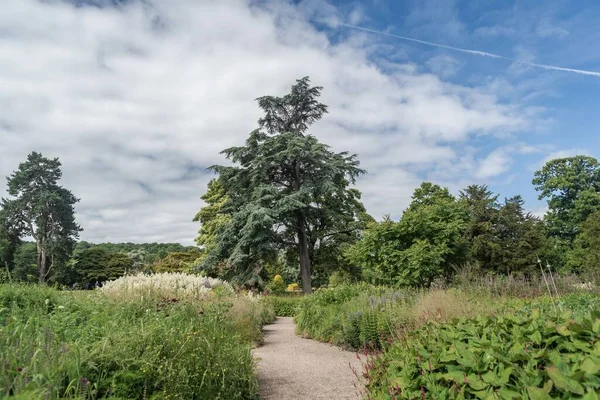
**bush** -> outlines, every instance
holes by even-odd
[[[268,284],[267,285],[266,289],[271,293],[277,294],[281,294],[285,292],[286,290],[286,285],[284,280],[281,275],[277,274],[278,275],[275,275],[272,281]]]
[[[302,296],[265,296],[264,300],[266,304],[273,308],[274,312],[276,316],[285,317],[295,317],[297,313],[302,300]]]
[[[411,307],[414,297],[412,293],[395,291],[390,288],[372,286],[365,284],[345,284],[332,288],[319,290],[302,301],[296,319],[298,333],[304,336],[346,347],[357,349],[364,347],[380,347],[398,331],[413,322]]]
[[[385,350],[383,354],[371,358],[366,365],[367,391],[371,399],[419,399],[423,398],[470,399],[480,398],[519,399],[581,398],[594,399],[599,398],[595,395],[600,389],[600,313],[590,317],[573,319],[570,313],[560,316],[541,313],[537,309],[528,316],[513,315],[502,317],[478,317],[474,319],[460,319],[451,323],[441,324],[431,322],[408,334]]]
[[[250,399],[257,398],[257,383],[251,351],[252,342],[260,336],[260,324],[269,316],[260,302],[246,297],[212,297],[199,301],[188,298],[137,297],[124,301],[105,296],[100,292],[60,292],[50,288],[34,286],[0,285],[0,397],[35,398],[76,398],[181,399],[204,398]]]

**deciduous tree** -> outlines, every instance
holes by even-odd
[[[588,156],[579,155],[574,157],[554,159],[548,162],[540,170],[535,172],[533,183],[540,193],[539,200],[548,199],[548,210],[545,219],[550,234],[565,240],[570,243],[574,240],[579,231],[579,226],[594,212],[600,210],[600,165],[596,159]]]
[[[463,261],[466,255],[466,244],[463,236],[467,223],[467,214],[465,209],[446,189],[425,181],[414,193],[411,204],[404,212],[399,222],[395,223],[388,218],[378,224],[373,224],[366,232],[362,240],[350,248],[346,254],[350,261],[361,266],[367,279],[375,283],[421,286],[428,286],[436,277],[449,276],[452,266]]]

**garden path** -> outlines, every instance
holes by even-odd
[[[262,400],[290,400],[345,399],[360,399],[360,385],[351,368],[353,368],[360,374],[362,370],[361,363],[357,358],[355,353],[342,350],[338,347],[299,337],[295,335],[295,325],[292,318],[278,317],[275,323],[265,327],[264,331],[266,335],[264,345],[254,350],[254,354],[258,360],[258,376],[260,388],[260,395]]]

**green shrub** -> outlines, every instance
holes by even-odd
[[[346,347],[357,349],[364,347],[379,347],[399,330],[412,323],[411,306],[414,300],[414,295],[409,292],[399,292],[389,288],[379,287],[362,284],[345,284],[332,288],[319,290],[304,299],[301,304],[296,319],[298,333],[304,336]]]
[[[268,306],[272,307],[276,316],[285,317],[295,317],[297,313],[302,300],[301,296],[292,295],[288,296],[268,296],[263,299]]]
[[[0,285],[0,397],[56,399],[60,398],[185,399],[201,398],[252,399],[257,397],[257,383],[251,351],[251,341],[255,341],[260,333],[260,325],[268,316],[260,302],[240,297],[222,298],[198,302],[146,297],[125,302],[111,299],[97,292],[60,292],[49,288],[34,286]]]
[[[597,399],[597,393],[600,389],[600,313],[590,317],[572,319],[572,313],[557,316],[553,314],[542,314],[535,309],[529,316],[513,315],[502,317],[478,317],[474,319],[460,319],[451,323],[439,324],[431,322],[409,333],[401,340],[394,343],[379,356],[371,358],[367,363],[366,370],[368,396],[373,399],[417,399],[426,398],[443,399],[547,399],[554,398],[569,399],[574,398]]]

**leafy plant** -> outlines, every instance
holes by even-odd
[[[479,317],[472,319],[459,319],[447,324],[430,323],[406,334],[403,339],[394,343],[379,356],[371,358],[366,365],[367,389],[370,399],[418,399],[427,398],[442,399],[527,399],[574,398],[597,399],[596,393],[600,390],[600,314],[575,319],[570,312],[562,315],[541,314],[539,310],[534,310],[529,316],[511,315],[500,317]]]

